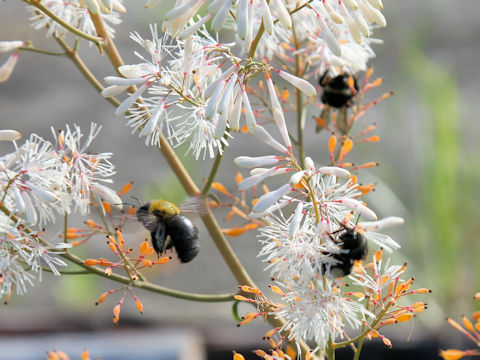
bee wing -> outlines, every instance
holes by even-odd
[[[185,202],[180,205],[180,209],[183,214],[192,215],[197,215],[201,216],[206,214],[207,210],[206,200],[205,197],[199,196],[195,196],[193,197],[189,197]]]
[[[401,246],[389,236],[384,234],[367,231],[368,232],[364,232],[364,235],[368,240],[373,242],[379,246],[385,248],[387,251],[392,252],[392,249],[399,249]]]
[[[156,229],[156,226],[158,222],[158,220],[156,216],[149,213],[148,209],[144,209],[140,208],[137,212],[137,219],[143,224],[146,229],[152,232]]]

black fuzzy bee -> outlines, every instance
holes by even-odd
[[[152,244],[155,250],[159,255],[171,248],[174,247],[181,262],[186,263],[192,260],[199,252],[199,243],[198,230],[191,219],[181,213],[180,208],[171,202],[164,200],[157,200],[148,202],[140,207],[137,212],[137,218],[151,234]]]
[[[344,228],[335,240],[335,237],[330,236],[336,244],[337,242],[341,253],[326,254],[331,256],[337,263],[333,265],[325,265],[323,269],[324,273],[329,272],[331,276],[336,278],[345,276],[351,273],[355,261],[362,260],[367,256],[368,250],[367,241],[364,235],[352,229]]]
[[[320,116],[326,123],[330,122],[332,108],[336,109],[339,113],[337,124],[340,128],[344,124],[346,124],[347,113],[347,109],[353,105],[352,101],[356,93],[359,89],[355,76],[343,73],[333,77],[329,75],[328,70],[319,78],[319,84],[323,89],[321,100],[324,105],[324,107]],[[352,89],[347,82],[350,77],[352,77],[354,81],[353,87],[355,92]],[[318,133],[321,129],[321,126],[317,125],[316,130]],[[341,128],[340,131],[344,132]]]

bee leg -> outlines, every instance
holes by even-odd
[[[325,104],[320,115],[320,117],[327,126],[330,123],[331,119],[331,108],[329,105]],[[316,133],[320,132],[323,128],[320,124],[317,123],[315,131],[316,131]]]
[[[342,107],[338,109],[337,122],[337,126],[339,131],[344,135],[348,134],[349,130],[348,117],[347,110],[347,106],[342,106]]]
[[[166,228],[164,224],[160,222],[159,222],[151,233],[152,245],[157,254],[158,255],[159,255],[165,251],[166,239],[167,235],[166,232]]]

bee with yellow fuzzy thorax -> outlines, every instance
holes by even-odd
[[[151,238],[152,244],[155,250],[159,255],[172,248],[176,250],[178,257],[182,263],[186,263],[192,260],[199,253],[199,243],[198,230],[194,223],[187,216],[183,215],[182,209],[173,203],[165,200],[156,200],[143,204],[137,211],[137,218],[151,234]]]

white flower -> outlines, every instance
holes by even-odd
[[[87,1],[77,0],[71,0],[67,1],[59,0],[40,0],[40,3],[47,8],[54,14],[68,24],[90,35],[96,35],[96,31],[89,13],[89,8],[95,14],[100,12],[91,7],[96,4],[96,0]],[[26,6],[34,15],[29,19],[33,21],[32,26],[36,29],[41,29],[45,28],[47,31],[47,36],[63,36],[69,31],[61,25],[54,21],[48,16],[31,6]],[[125,12],[123,6],[119,0],[114,0],[114,5],[110,11],[104,6],[100,15],[105,22],[108,34],[113,38],[115,31],[111,25],[118,25],[121,21],[119,12]]]
[[[290,62],[296,54],[304,57],[309,65],[307,75],[317,78],[328,70],[335,76],[339,71],[353,74],[366,69],[368,61],[376,56],[369,44],[379,41],[361,35],[361,42],[359,43],[355,40],[348,25],[349,21],[342,21],[346,17],[340,15],[341,11],[338,1],[315,1],[311,5],[313,9],[305,8],[291,15],[295,23],[296,36],[302,47],[296,49],[292,33],[277,23],[272,35],[263,36],[257,48],[259,56],[268,58],[275,62]],[[336,22],[329,12],[325,9],[325,5],[331,9],[335,9],[335,13],[340,17],[336,20],[342,19],[340,23]],[[359,10],[353,12],[357,19],[360,15]],[[371,25],[367,25],[369,35],[371,32]],[[354,20],[354,29],[358,28]]]
[[[56,153],[59,158],[63,160],[66,168],[65,180],[68,184],[70,196],[76,207],[82,215],[88,213],[93,199],[95,203],[99,203],[102,198],[114,205],[121,206],[121,200],[115,192],[100,183],[112,183],[111,177],[115,174],[114,165],[109,161],[113,153],[105,153],[93,154],[87,151],[88,148],[102,128],[96,124],[92,123],[86,139],[82,139],[84,136],[79,126],[74,125],[72,130],[67,124],[66,131],[62,130],[56,134],[52,127],[52,132],[57,139],[56,149]]]
[[[61,213],[68,211],[69,196],[67,192],[68,182],[65,181],[67,168],[54,152],[49,142],[33,134],[23,145],[14,152],[0,158],[0,162],[4,164],[4,168],[0,175],[0,182],[7,198],[15,204],[12,211],[30,225],[38,224],[42,227],[46,222],[54,220],[54,211]]]
[[[324,348],[330,338],[333,341],[339,338],[343,338],[343,331],[347,325],[353,328],[357,328],[361,326],[363,320],[373,316],[363,305],[343,295],[339,289],[334,290],[328,282],[324,283],[321,280],[313,282],[310,286],[288,286],[285,291],[282,301],[287,307],[280,307],[279,310],[271,314],[281,316],[286,320],[281,330],[289,331],[289,339],[294,339],[308,341],[312,341],[320,348]]]
[[[268,217],[268,225],[260,228],[258,237],[263,246],[258,256],[264,258],[264,262],[270,263],[265,269],[269,269],[272,277],[281,281],[288,281],[288,283],[309,284],[312,280],[320,277],[325,270],[327,264],[334,265],[332,257],[324,254],[339,253],[338,246],[334,244],[328,236],[321,232],[321,227],[316,224],[315,217],[303,212],[303,202],[299,202],[295,213],[286,219],[282,211]]]
[[[58,257],[59,251],[56,249],[51,249],[41,244],[34,235],[27,235],[19,229],[20,224],[15,224],[2,213],[0,215],[0,298],[9,295],[14,289],[17,294],[22,295],[27,292],[27,285],[33,286],[35,279],[41,280],[42,270],[45,265],[56,275],[60,275],[57,266],[68,266],[65,262]]]
[[[151,25],[152,40],[144,40],[137,32],[130,36],[149,53],[148,59],[136,52],[142,63],[122,66],[119,70],[124,77],[111,76],[104,79],[110,86],[102,92],[103,97],[118,95],[132,85],[138,86],[138,90],[126,98],[116,110],[117,116],[128,111],[128,125],[141,136],[146,136],[146,144],[159,146],[160,136],[164,130],[169,141],[175,146],[185,143],[189,144],[188,151],[192,153],[196,159],[207,154],[213,158],[216,150],[221,152],[222,144],[227,145],[226,132],[230,122],[238,124],[240,112],[239,104],[242,99],[240,93],[240,84],[243,80],[238,77],[239,66],[235,64],[222,72],[222,64],[237,61],[228,54],[228,45],[221,45],[203,29],[200,36],[194,34],[184,41],[180,40],[174,42],[168,33],[159,39],[156,25]]]

